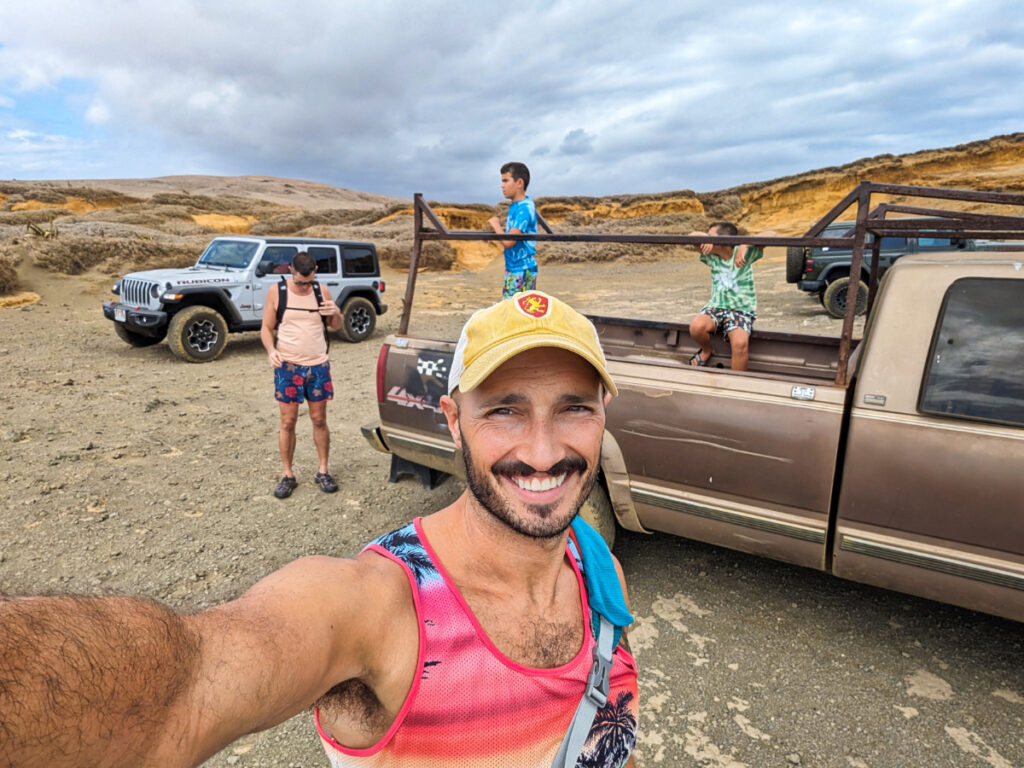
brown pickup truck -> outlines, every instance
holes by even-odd
[[[1024,253],[1006,250],[928,254],[901,258],[878,286],[871,276],[870,314],[862,341],[853,339],[853,297],[840,338],[754,330],[748,371],[691,367],[686,363],[696,349],[685,324],[592,316],[620,394],[609,404],[600,482],[583,512],[610,538],[616,525],[637,532],[665,532],[831,572],[838,576],[1024,621]],[[400,333],[387,337],[378,364],[379,423],[362,430],[373,447],[393,453],[392,476],[413,470],[430,483],[438,472],[464,474],[438,406],[455,343],[409,336],[406,328],[416,278],[413,263]],[[929,232],[951,237],[1021,238],[1024,218],[884,204],[870,209],[871,194],[884,194],[1024,206],[1024,196],[870,184],[866,181],[802,238],[774,238],[766,245],[844,246],[853,249],[852,274],[859,274],[865,242],[900,232]],[[415,258],[421,239],[491,239],[498,236],[448,231],[417,196]],[[842,244],[818,235],[852,203],[858,207],[856,232]],[[660,235],[649,242],[696,243],[692,237]],[[715,357],[729,358],[728,345],[716,337]],[[724,243],[751,242],[741,237],[717,239]],[[536,239],[571,239],[550,233]]]

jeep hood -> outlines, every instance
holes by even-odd
[[[222,269],[204,268],[193,269],[184,268],[182,269],[158,269],[131,273],[126,275],[121,279],[130,279],[141,280],[158,283],[162,289],[169,282],[172,287],[190,285],[225,285],[236,284],[245,280],[245,272],[240,270],[226,271]]]

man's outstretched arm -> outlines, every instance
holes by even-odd
[[[0,766],[50,765],[95,765],[108,763],[107,745],[116,740],[123,764],[142,764],[176,700],[187,692],[198,666],[200,640],[181,617],[151,603],[125,598],[0,598]]]
[[[373,665],[374,648],[380,646],[380,615],[403,601],[401,582],[380,578],[380,570],[360,562],[316,557],[299,560],[266,577],[237,600],[192,616],[182,616],[152,603],[129,598],[0,598],[0,766],[194,766],[242,735],[274,725],[303,710],[337,683],[360,675]],[[379,594],[384,600],[358,600],[356,595]]]

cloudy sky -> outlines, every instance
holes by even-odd
[[[497,201],[499,164],[515,158],[531,166],[534,196],[656,192],[685,188],[709,191],[877,155],[948,146],[1024,129],[1024,11],[1019,0],[770,0],[655,0],[462,1],[243,0],[4,0],[0,6],[0,178],[43,179],[142,177],[191,173],[226,175],[263,174],[320,181],[361,191],[459,201]]]

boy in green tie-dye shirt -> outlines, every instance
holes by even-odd
[[[749,338],[756,315],[756,296],[752,268],[753,263],[763,256],[763,247],[744,244],[733,247],[702,242],[699,247],[701,253],[700,260],[711,268],[712,297],[690,324],[690,334],[700,347],[689,361],[691,366],[706,366],[712,354],[711,336],[719,331],[728,338],[731,349],[732,370],[747,370]],[[738,236],[738,229],[731,222],[714,222],[706,232],[691,232],[690,235]],[[769,237],[777,234],[772,231],[764,231],[757,235]]]

